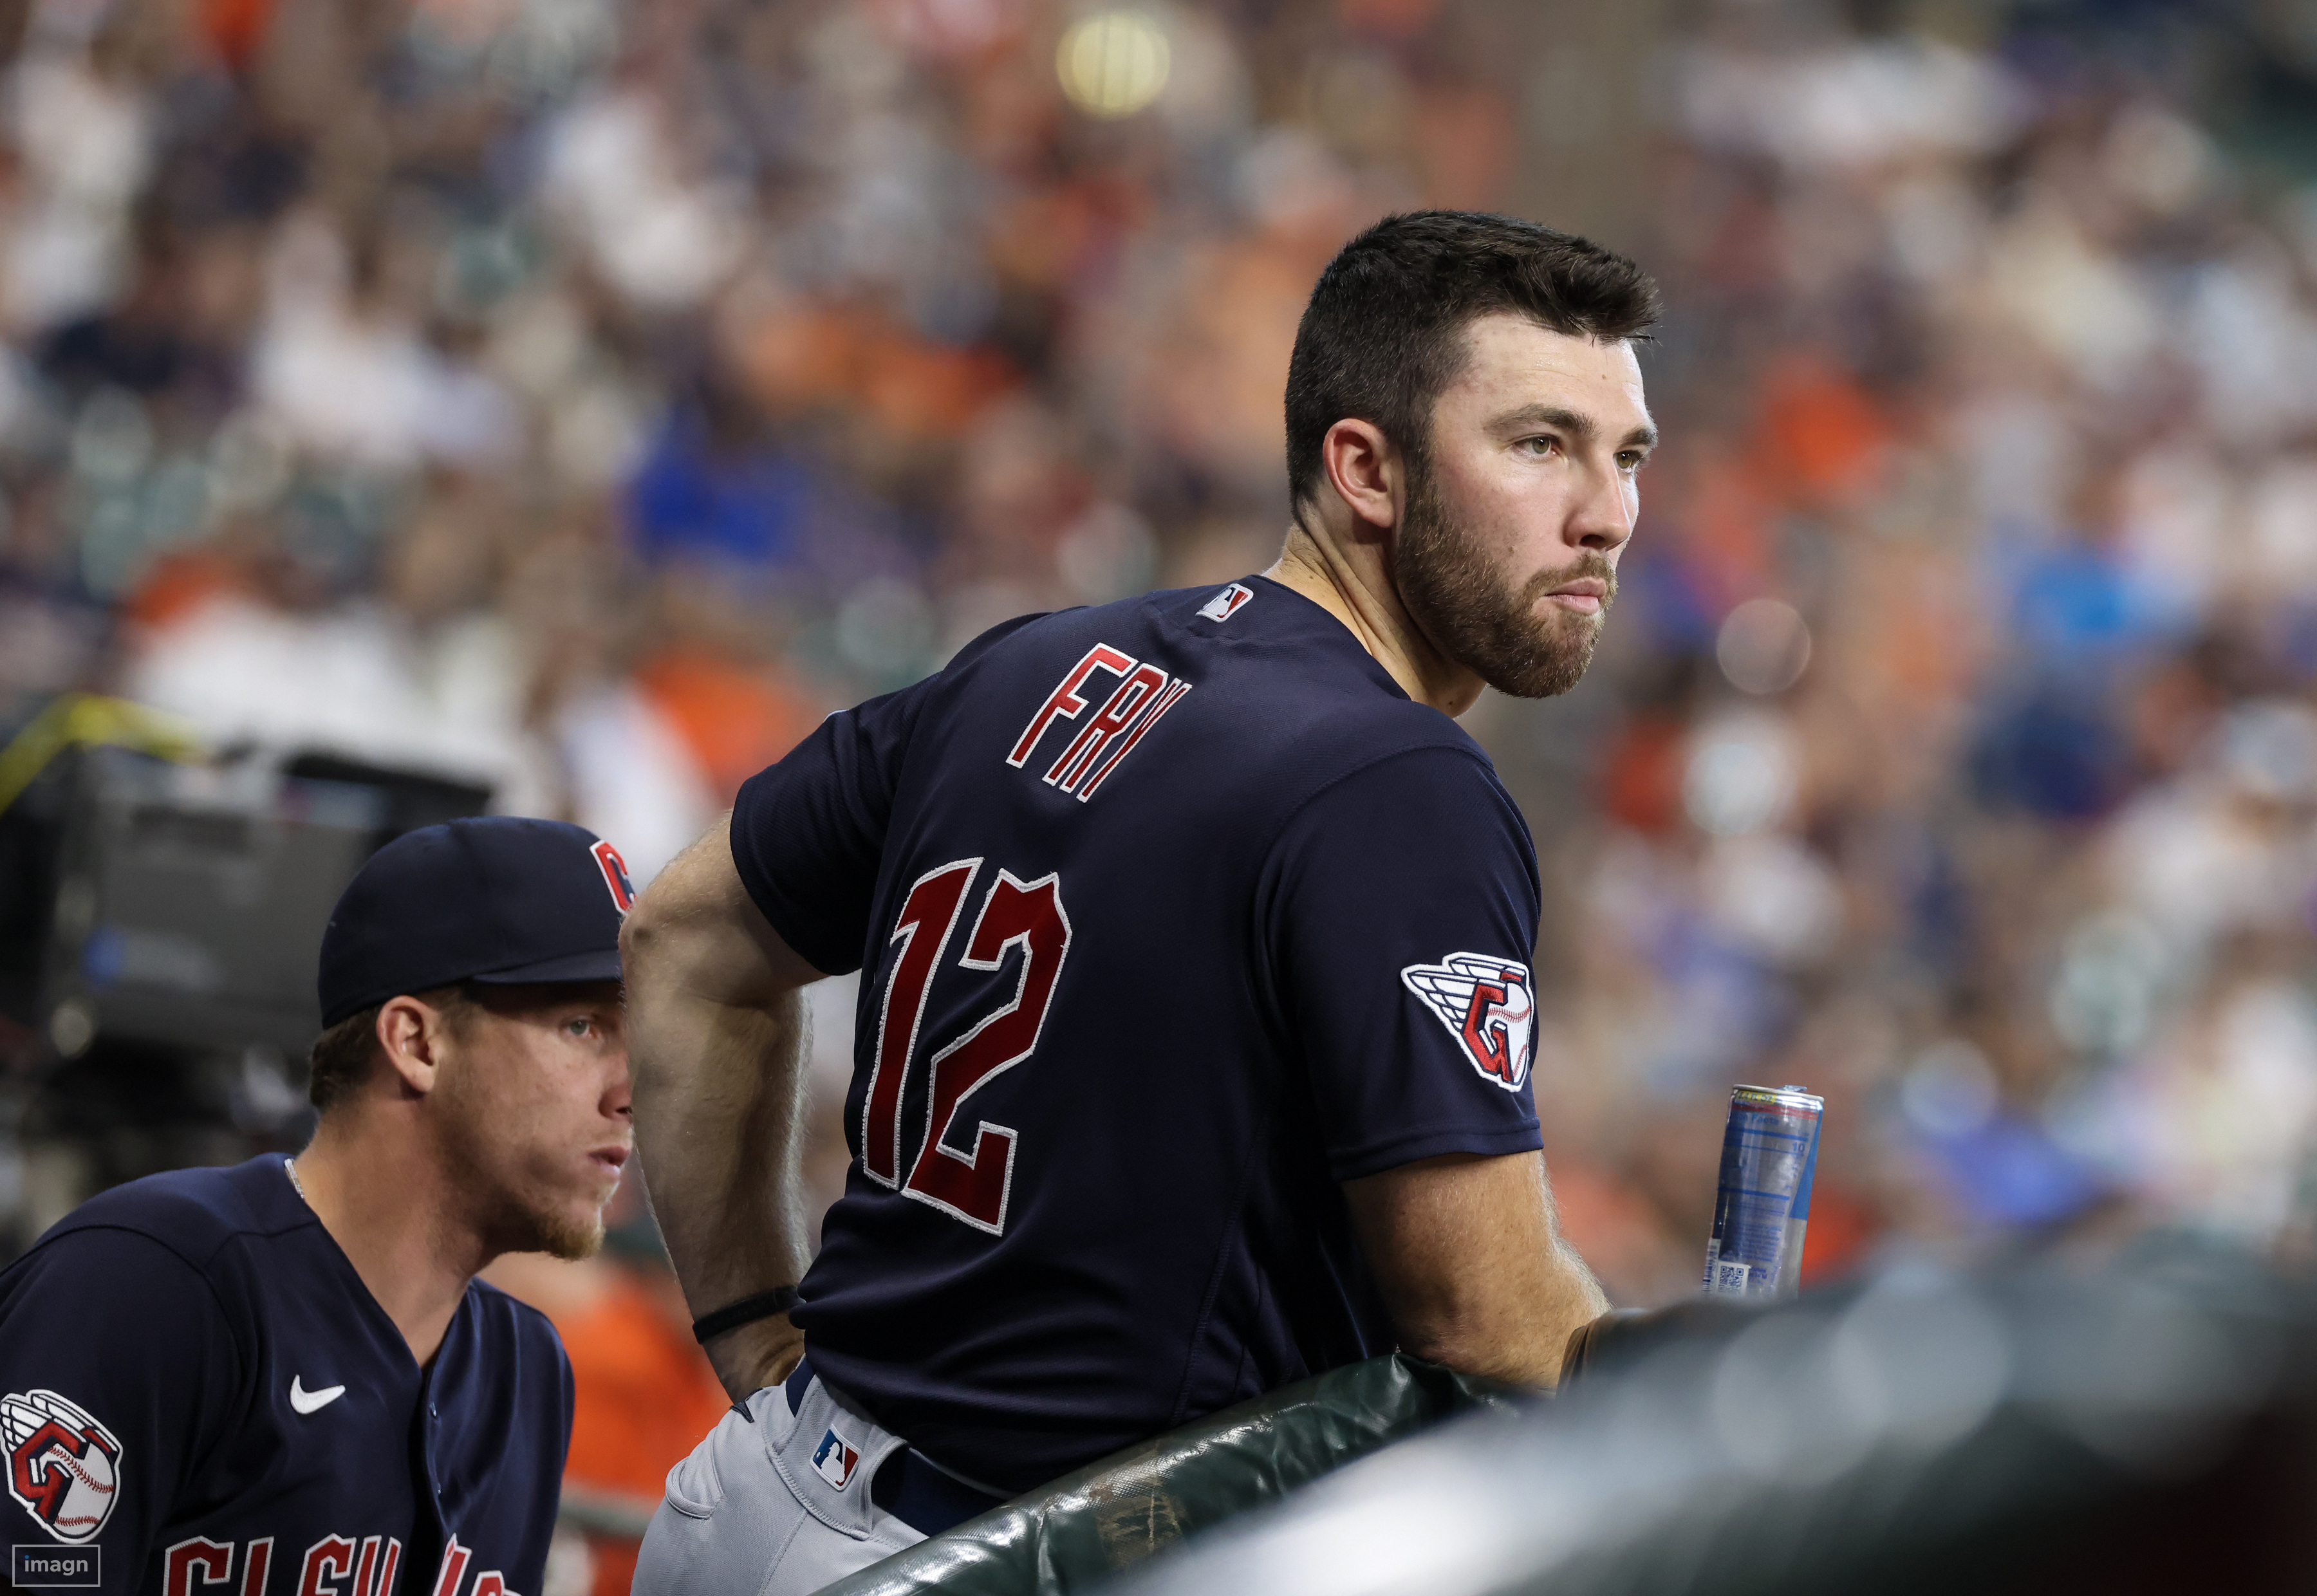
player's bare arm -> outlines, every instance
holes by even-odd
[[[732,861],[727,816],[653,881],[625,924],[622,940],[640,1157],[653,1208],[694,1316],[801,1279],[808,1258],[796,1186],[808,1021],[801,990],[820,976],[784,943],[747,896]],[[802,1338],[783,1313],[711,1338],[706,1349],[727,1390],[738,1400],[788,1374],[802,1351]]]
[[[1406,1351],[1467,1373],[1540,1387],[1556,1383],[1570,1333],[1607,1310],[1607,1301],[1585,1264],[1560,1237],[1543,1155],[1533,1153],[1493,1157],[1456,1155],[1424,1160],[1345,1184],[1358,1235]]]

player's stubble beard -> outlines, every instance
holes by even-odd
[[[465,1066],[447,1073],[437,1091],[449,1092],[443,1138],[452,1178],[460,1183],[461,1217],[493,1253],[543,1253],[568,1262],[590,1258],[600,1247],[605,1233],[600,1206],[591,1209],[586,1221],[574,1221],[550,1180],[524,1164],[527,1125],[513,1124],[504,1107],[488,1101],[479,1081],[487,1063],[470,1055],[459,1062]]]
[[[1478,673],[1488,684],[1515,698],[1556,697],[1574,687],[1587,671],[1616,593],[1615,570],[1598,550],[1586,549],[1566,566],[1532,575],[1517,590],[1510,590],[1447,509],[1427,459],[1413,451],[1407,458],[1408,494],[1398,541],[1395,580],[1402,602],[1419,629],[1441,654]],[[1555,604],[1538,609],[1545,594],[1572,580],[1595,577],[1606,586],[1598,613],[1588,617]]]

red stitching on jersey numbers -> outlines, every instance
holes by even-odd
[[[1017,1134],[1012,1128],[980,1120],[970,1154],[944,1142],[973,1092],[1032,1055],[1038,1043],[1072,934],[1055,874],[1027,882],[1001,868],[979,912],[959,966],[985,972],[1002,969],[1010,949],[1021,950],[1014,997],[933,1057],[926,1130],[902,1191],[977,1228],[1001,1235],[1008,1204]],[[897,1170],[899,1111],[934,970],[980,859],[946,864],[919,878],[908,896],[891,940],[907,939],[884,996],[877,1054],[863,1108],[863,1159],[869,1174],[890,1187],[895,1180],[871,1163],[891,1154]],[[905,1033],[891,1023],[897,996],[910,1018]],[[942,928],[937,939],[918,934],[937,923]]]

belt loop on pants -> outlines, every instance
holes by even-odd
[[[870,1485],[871,1502],[926,1536],[936,1535],[1004,1503],[1006,1497],[977,1489],[946,1473],[905,1441],[874,1464]],[[806,1357],[784,1383],[783,1394],[792,1413],[800,1413],[817,1375]],[[821,1386],[834,1403],[834,1393],[824,1380]]]

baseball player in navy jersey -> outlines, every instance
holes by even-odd
[[[1511,218],[1436,212],[1390,218],[1346,245],[1317,284],[1295,343],[1286,396],[1293,525],[1277,565],[1231,583],[1013,621],[978,638],[932,679],[839,715],[744,788],[730,816],[656,882],[626,930],[643,1169],[705,1345],[740,1405],[671,1476],[640,1558],[636,1592],[806,1592],[1114,1449],[1295,1380],[1397,1347],[1475,1374],[1550,1385],[1570,1333],[1606,1306],[1588,1271],[1558,1237],[1532,1093],[1539,879],[1527,827],[1482,751],[1454,722],[1487,683],[1524,697],[1562,692],[1582,675],[1609,607],[1654,434],[1632,343],[1654,320],[1655,289],[1633,263],[1582,241]],[[845,1110],[853,1164],[808,1272],[792,1193],[806,983],[861,969],[855,1071]]]
[[[471,1277],[501,1252],[588,1253],[631,1144],[616,937],[631,894],[617,853],[577,825],[497,817],[434,826],[398,838],[369,860],[343,895],[323,939],[319,985],[325,1024],[310,1080],[319,1128],[300,1155],[147,1178],[98,1196],[55,1226],[0,1276],[0,1448],[4,1448],[13,1583],[161,1596],[537,1596],[556,1512],[573,1402],[568,1364],[545,1317]]]

